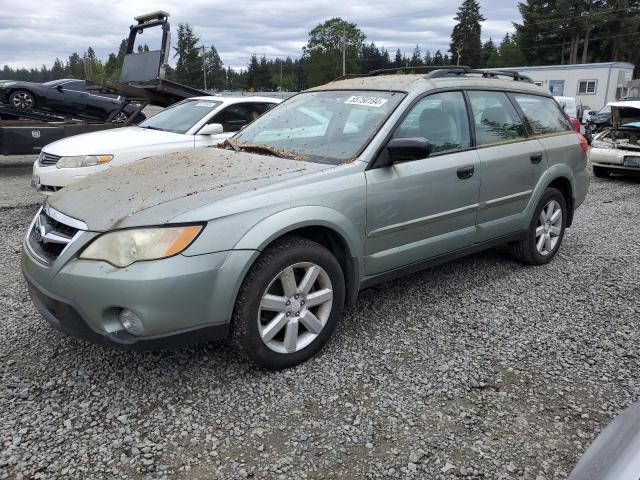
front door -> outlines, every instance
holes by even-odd
[[[462,91],[452,91],[428,95],[417,102],[394,132],[393,137],[423,137],[430,141],[433,147],[431,156],[424,159],[395,164],[390,167],[376,168],[366,171],[367,191],[367,213],[365,275],[373,275],[431,258],[471,245],[475,237],[475,223],[480,185],[479,160],[476,151],[472,150],[467,112]]]

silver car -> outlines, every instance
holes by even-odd
[[[508,244],[516,259],[536,266],[551,261],[587,192],[586,140],[574,132],[553,97],[518,75],[453,68],[412,75],[383,74],[342,79],[291,97],[218,147],[156,157],[106,171],[51,195],[33,220],[24,240],[22,266],[34,302],[49,324],[66,333],[105,344],[140,348],[230,336],[243,353],[257,364],[270,369],[286,368],[308,359],[328,341],[346,305],[354,305],[359,291],[383,281],[494,246]]]

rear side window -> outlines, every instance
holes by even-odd
[[[427,96],[419,101],[410,111],[394,133],[394,138],[423,137],[430,141],[433,153],[444,153],[470,148],[470,140],[469,125],[466,107],[462,92],[444,92]]]
[[[513,97],[522,110],[535,135],[539,135],[569,131],[573,130],[569,121],[556,102],[551,98],[534,95],[520,94],[513,94]]]
[[[526,137],[526,132],[517,112],[507,97],[505,93],[492,91],[467,91],[471,105],[476,135],[476,141],[477,145],[487,145],[515,141]]]

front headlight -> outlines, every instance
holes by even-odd
[[[147,228],[123,230],[106,233],[100,236],[89,245],[80,255],[81,259],[102,260],[118,267],[126,267],[137,261],[154,260],[170,257],[184,251],[195,239],[203,229],[203,225],[187,225],[189,226]]]
[[[610,149],[613,147],[607,142],[606,142],[599,140],[593,140],[591,144],[592,149],[593,148],[606,149]]]
[[[64,156],[60,158],[56,164],[57,168],[74,168],[92,166],[108,163],[113,159],[113,155],[90,155],[86,156]]]

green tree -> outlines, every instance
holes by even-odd
[[[225,72],[223,63],[214,45],[211,45],[209,49],[206,53],[206,57],[207,87],[214,90],[224,88],[225,80]]]
[[[482,61],[481,28],[480,22],[486,19],[480,14],[480,6],[477,0],[464,0],[458,11],[455,19],[458,23],[454,27],[451,36],[450,50],[451,54],[451,64],[467,65],[473,68],[481,67]]]
[[[65,68],[63,64],[60,60],[59,58],[56,58],[51,69],[51,75],[52,79],[60,79],[65,77]]]
[[[444,59],[441,51],[438,48],[435,53],[433,59],[433,65],[436,66],[445,65]]]
[[[425,66],[432,66],[433,64],[433,58],[431,54],[430,50],[426,50],[423,62]]]
[[[498,49],[490,55],[486,65],[492,68],[524,66],[526,62],[526,60],[522,52],[516,35],[510,35],[508,32],[503,39]]]
[[[203,88],[203,60],[200,54],[201,50],[197,46],[199,39],[194,33],[189,24],[184,24],[180,23],[178,27],[177,37],[177,46],[174,48],[177,59],[175,71],[176,81],[183,84],[198,88]]]
[[[346,59],[346,73],[356,73],[359,69],[358,59],[366,36],[354,23],[347,22],[339,18],[333,18],[317,26],[309,32],[309,38],[307,44],[303,48],[303,57],[307,71],[307,81],[310,86],[321,85],[342,75],[342,48],[345,47]]]
[[[81,79],[85,79],[84,69],[84,65],[82,60],[79,54],[75,52],[69,56],[67,63],[66,69],[66,74],[72,78]]]
[[[413,52],[410,60],[409,61],[409,66],[414,67],[422,66],[423,65],[422,54],[419,45],[416,45]]]
[[[488,41],[483,44],[482,49],[482,66],[484,67],[488,65],[488,61],[491,56],[497,52],[497,48],[491,37],[490,37]]]

